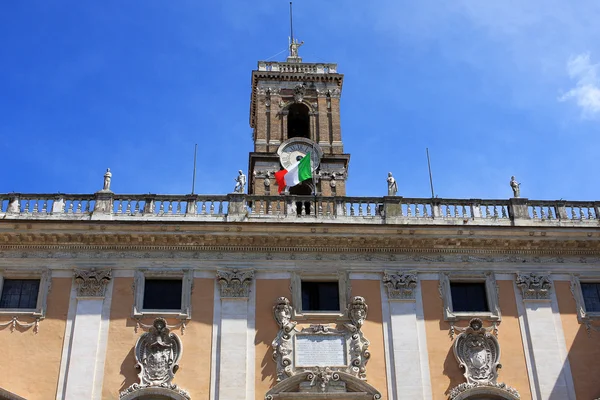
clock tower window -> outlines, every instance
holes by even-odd
[[[296,103],[289,106],[289,112],[287,118],[287,124],[288,138],[298,137],[310,139],[310,123],[309,110],[307,106],[301,103]]]

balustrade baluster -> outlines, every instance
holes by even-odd
[[[222,215],[223,213],[223,202],[221,201],[220,200],[219,205],[218,211],[219,215]]]
[[[424,218],[428,218],[429,217],[429,213],[427,208],[427,204],[423,204],[423,216]]]
[[[135,214],[139,214],[140,210],[140,203],[139,201],[135,201],[135,205],[134,212]]]
[[[207,213],[206,205],[206,201],[202,201],[201,210],[201,214],[204,215]]]
[[[123,201],[121,200],[118,201],[117,214],[122,214]]]
[[[215,208],[214,206],[214,202],[215,201],[211,200],[211,204],[209,209],[210,211],[210,215],[213,215],[214,213]]]
[[[571,219],[577,219],[575,209],[575,207],[571,207]]]
[[[46,213],[47,209],[47,200],[44,200],[42,204],[42,213]]]
[[[172,201],[168,201],[168,207],[167,212],[168,214],[172,214],[173,210],[173,203]]]
[[[127,199],[126,212],[127,215],[131,214],[131,200],[129,199]]]
[[[450,205],[445,205],[446,209],[446,213],[445,214],[447,218],[451,218],[451,212]]]
[[[586,219],[585,212],[585,207],[577,208],[579,209],[580,217],[581,221],[582,220]]]
[[[81,201],[78,201],[77,204],[77,208],[76,213],[80,213],[82,212],[82,208]]]
[[[415,204],[415,217],[419,218],[421,216],[420,209],[420,204],[416,203],[418,204]]]
[[[160,215],[164,214],[164,201],[160,201],[159,212]]]
[[[354,216],[355,214],[355,212],[354,203],[350,203],[350,216]]]
[[[67,213],[73,214],[71,213],[73,213],[73,209],[74,205],[73,201],[70,201],[67,211]]]
[[[24,200],[25,204],[24,212],[27,213],[29,213],[29,200]]]
[[[408,203],[410,204],[407,204],[407,217],[412,217],[412,204]]]
[[[538,219],[537,208],[538,207],[534,206],[532,207],[533,219]]]
[[[367,209],[366,211],[368,216],[371,216],[371,203],[369,203],[371,202],[367,203]]]
[[[38,201],[36,200],[35,199],[34,204],[33,213],[38,213]]]
[[[543,220],[547,219],[547,215],[546,212],[545,207],[541,207],[541,219]]]
[[[592,207],[588,207],[588,215],[587,219],[593,219],[593,214],[594,216],[593,209]]]

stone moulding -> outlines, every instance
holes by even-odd
[[[246,271],[240,271],[236,269],[231,270],[218,270],[216,275],[220,288],[220,294],[221,298],[245,298],[249,297],[250,287],[254,278],[254,270]]]
[[[552,284],[549,274],[537,274],[532,272],[530,273],[518,273],[516,277],[516,285],[521,289],[523,300],[550,300]]]
[[[459,385],[449,391],[449,400],[463,400],[475,395],[489,394],[495,396],[491,398],[515,400],[521,398],[516,390],[502,383],[497,383],[498,370],[501,366],[500,361],[500,347],[497,338],[487,329],[483,327],[482,319],[473,318],[466,329],[454,340],[453,352],[467,382]]]
[[[360,296],[354,296],[346,309],[346,314],[351,322],[342,324],[336,328],[326,325],[316,324],[305,327],[299,330],[296,328],[297,322],[291,320],[293,306],[287,298],[283,297],[278,298],[273,309],[274,318],[280,328],[272,343],[273,351],[272,357],[276,364],[277,382],[282,382],[300,373],[313,371],[317,367],[326,367],[332,372],[343,372],[355,377],[360,380],[366,380],[366,363],[370,357],[369,342],[362,333],[361,328],[367,316],[368,308],[364,298]],[[304,366],[296,365],[297,356],[296,351],[296,342],[298,337],[307,338],[317,338],[321,337],[336,338],[343,338],[344,347],[343,349],[346,365],[326,366]]]
[[[76,284],[77,294],[78,297],[104,297],[106,288],[112,277],[110,269],[100,270],[96,270],[94,267],[89,270],[78,269],[74,271],[74,279]]]
[[[407,273],[400,271],[395,272],[389,271],[384,271],[383,280],[383,285],[387,288],[388,298],[392,300],[415,300],[415,290],[417,286],[418,279],[416,273]]]
[[[170,331],[164,318],[156,318],[149,332],[142,334],[137,341],[135,347],[136,368],[140,371],[138,375],[139,381],[120,393],[120,400],[127,400],[150,394],[161,395],[175,399],[191,399],[186,391],[177,387],[172,381],[178,368],[182,353],[182,343],[178,336]]]

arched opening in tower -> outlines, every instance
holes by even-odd
[[[292,104],[289,108],[287,128],[288,128],[288,138],[299,137],[310,139],[310,125],[309,110],[307,106],[300,103],[295,103],[297,104]]]

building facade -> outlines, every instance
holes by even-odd
[[[0,196],[0,337],[4,345],[4,361],[0,366],[0,399],[210,399],[221,400],[362,399],[521,399],[592,400],[600,397],[600,201],[539,201],[516,197],[501,200],[399,198],[390,182],[389,197],[347,197],[345,184],[351,155],[344,153],[339,111],[343,79],[335,64],[303,63],[295,46],[286,62],[260,62],[252,75],[250,122],[255,134],[247,175],[240,171],[235,192],[219,196],[193,195],[119,195],[110,190],[112,175],[107,171],[102,190],[90,195],[9,193]],[[274,174],[310,153],[313,178],[280,192]]]

